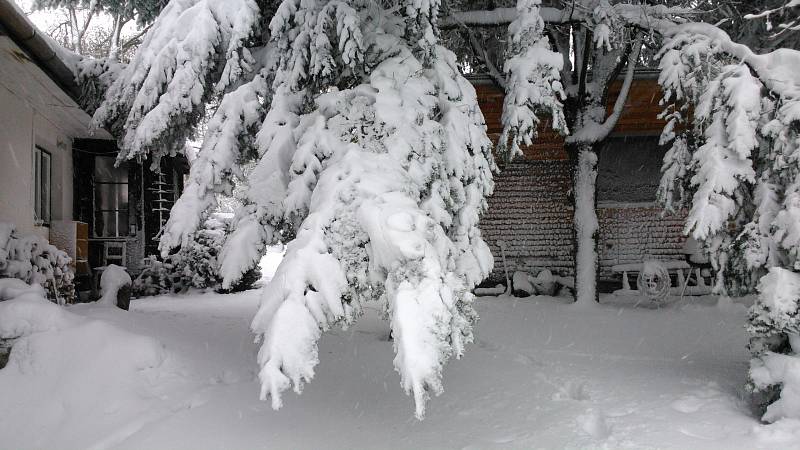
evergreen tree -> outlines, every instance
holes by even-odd
[[[733,42],[725,32],[708,24],[684,24],[670,32],[661,52],[661,75],[659,80],[665,92],[667,125],[662,139],[674,145],[665,157],[660,198],[670,209],[689,206],[685,232],[701,242],[709,255],[716,274],[715,290],[721,294],[749,292],[758,287],[760,294],[750,313],[751,350],[754,356],[751,366],[751,388],[762,391],[775,391],[767,396],[767,403],[780,396],[781,400],[768,408],[763,420],[800,416],[800,402],[793,398],[795,372],[783,354],[792,354],[800,347],[797,343],[796,313],[800,299],[797,293],[800,277],[800,135],[800,82],[796,75],[800,65],[800,50],[780,49],[764,54],[756,54],[747,47]]]
[[[215,201],[214,193],[231,189],[231,176],[239,177],[248,188],[221,256],[224,286],[232,285],[255,262],[266,244],[291,239],[285,256],[264,296],[252,326],[261,341],[259,356],[262,399],[269,395],[275,408],[282,406],[281,393],[290,387],[298,392],[313,377],[320,332],[332,326],[353,324],[367,301],[381,301],[391,324],[396,355],[394,362],[404,389],[415,397],[417,417],[422,418],[428,394],[442,392],[441,371],[447,358],[462,356],[476,319],[470,290],[490,272],[493,259],[476,226],[491,189],[491,148],[473,87],[458,72],[455,55],[438,45],[438,1],[406,1],[389,8],[370,0],[285,0],[274,11],[265,45],[257,54],[244,47],[245,41],[256,40],[257,4],[243,1],[223,5],[217,2],[170,3],[147,36],[140,51],[113,84],[94,118],[124,131],[121,158],[164,155],[172,149],[164,143],[178,142],[209,97],[222,95],[184,193],[174,207],[161,242],[163,252],[187,242]],[[241,171],[242,161],[256,161],[249,173]],[[219,50],[226,57],[224,67],[214,63]],[[175,25],[189,21],[194,25],[190,32]]]

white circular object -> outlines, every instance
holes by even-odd
[[[667,297],[671,286],[671,282],[667,268],[659,262],[651,260],[643,262],[643,266],[637,278],[637,287],[640,292],[644,294],[653,301],[661,301]]]

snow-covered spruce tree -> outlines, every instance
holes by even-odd
[[[800,417],[800,404],[793,393],[797,388],[791,380],[800,361],[775,354],[795,354],[798,331],[796,320],[798,302],[797,287],[800,273],[800,77],[800,50],[781,49],[765,54],[755,54],[746,46],[732,42],[726,33],[709,24],[685,24],[670,31],[661,51],[661,75],[659,80],[664,90],[668,123],[662,136],[664,141],[673,141],[673,147],[665,156],[660,196],[667,208],[689,206],[685,232],[701,242],[710,257],[716,273],[715,290],[719,293],[751,292],[758,286],[760,294],[750,313],[751,350],[754,357],[751,366],[751,387],[760,391],[773,391],[776,395],[767,395],[767,403],[780,394],[780,406],[770,406],[763,418],[770,421],[783,417]]]
[[[580,0],[558,7],[541,7],[539,0],[517,0],[517,8],[497,8],[490,11],[477,10],[454,12],[445,21],[444,26],[497,26],[509,23],[507,57],[504,67],[505,77],[499,81],[506,91],[503,115],[504,129],[499,146],[505,156],[513,157],[519,154],[519,144],[529,144],[534,138],[541,114],[548,114],[554,129],[566,135],[566,149],[570,159],[573,185],[574,223],[574,254],[576,301],[584,305],[597,301],[598,241],[599,226],[596,211],[596,187],[598,152],[603,142],[617,123],[626,100],[640,53],[645,41],[683,21],[682,17],[690,13],[686,8],[636,4],[603,0]],[[610,114],[606,110],[608,87],[626,69],[622,89]],[[478,59],[488,52],[476,51]]]
[[[448,357],[462,355],[476,318],[470,290],[491,271],[492,257],[476,225],[491,188],[491,148],[473,87],[458,73],[455,55],[437,44],[439,1],[285,0],[277,7],[268,28],[256,39],[254,25],[264,21],[241,11],[257,4],[245,1],[185,3],[173,0],[155,23],[130,66],[116,79],[95,118],[100,123],[117,123],[124,132],[122,158],[164,155],[183,134],[205,101],[217,92],[222,95],[183,195],[174,207],[160,244],[164,253],[188,240],[215,203],[214,193],[230,189],[232,175],[247,184],[244,206],[236,214],[233,234],[227,238],[222,254],[223,284],[234,283],[270,241],[292,240],[271,284],[266,289],[252,328],[262,342],[259,357],[262,398],[270,397],[275,408],[282,406],[281,393],[290,387],[297,391],[314,376],[319,335],[331,326],[352,324],[367,301],[382,301],[394,335],[395,363],[403,388],[415,397],[417,417],[422,418],[427,397],[442,391],[441,370]],[[212,23],[206,30],[196,25],[208,10]],[[257,161],[248,174],[240,169],[244,159]],[[244,42],[267,42],[264,47],[248,50]],[[213,65],[217,54],[224,54],[225,68]],[[174,26],[191,19],[192,31]]]

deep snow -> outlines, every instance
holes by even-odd
[[[603,297],[603,306],[578,307],[556,297],[480,297],[476,344],[471,345],[463,359],[448,363],[444,373],[445,393],[431,401],[424,422],[413,418],[413,400],[403,393],[393,366],[388,324],[372,309],[350,330],[333,330],[321,339],[317,375],[300,396],[287,394],[283,410],[276,412],[258,398],[254,344],[248,325],[257,308],[258,290],[229,295],[201,294],[133,300],[130,313],[93,303],[68,307],[69,312],[89,319],[84,326],[96,342],[64,341],[59,360],[26,365],[23,373],[12,363],[0,372],[0,448],[235,448],[586,448],[800,448],[800,424],[786,421],[763,427],[750,413],[742,390],[747,363],[744,305],[708,298],[670,299],[658,310],[631,297]],[[140,369],[129,360],[131,349],[109,349],[97,340],[135,342],[135,335],[150,337],[163,344],[165,356],[156,367]],[[37,362],[36,347],[25,356]]]

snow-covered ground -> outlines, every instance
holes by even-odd
[[[554,297],[486,297],[478,299],[477,341],[463,358],[446,366],[444,394],[430,402],[425,421],[415,420],[413,400],[403,394],[392,365],[393,354],[387,325],[373,309],[354,328],[329,332],[321,342],[316,378],[300,396],[288,394],[279,413],[257,399],[255,344],[247,326],[257,308],[258,290],[228,295],[202,294],[133,300],[130,312],[92,303],[67,307],[75,316],[52,330],[36,334],[0,374],[0,448],[254,449],[259,448],[762,448],[800,448],[800,423],[786,422],[764,427],[750,414],[743,389],[748,358],[744,325],[746,308],[740,304],[718,304],[715,298],[672,300],[658,310],[630,298],[604,297],[600,307],[582,307]]]

